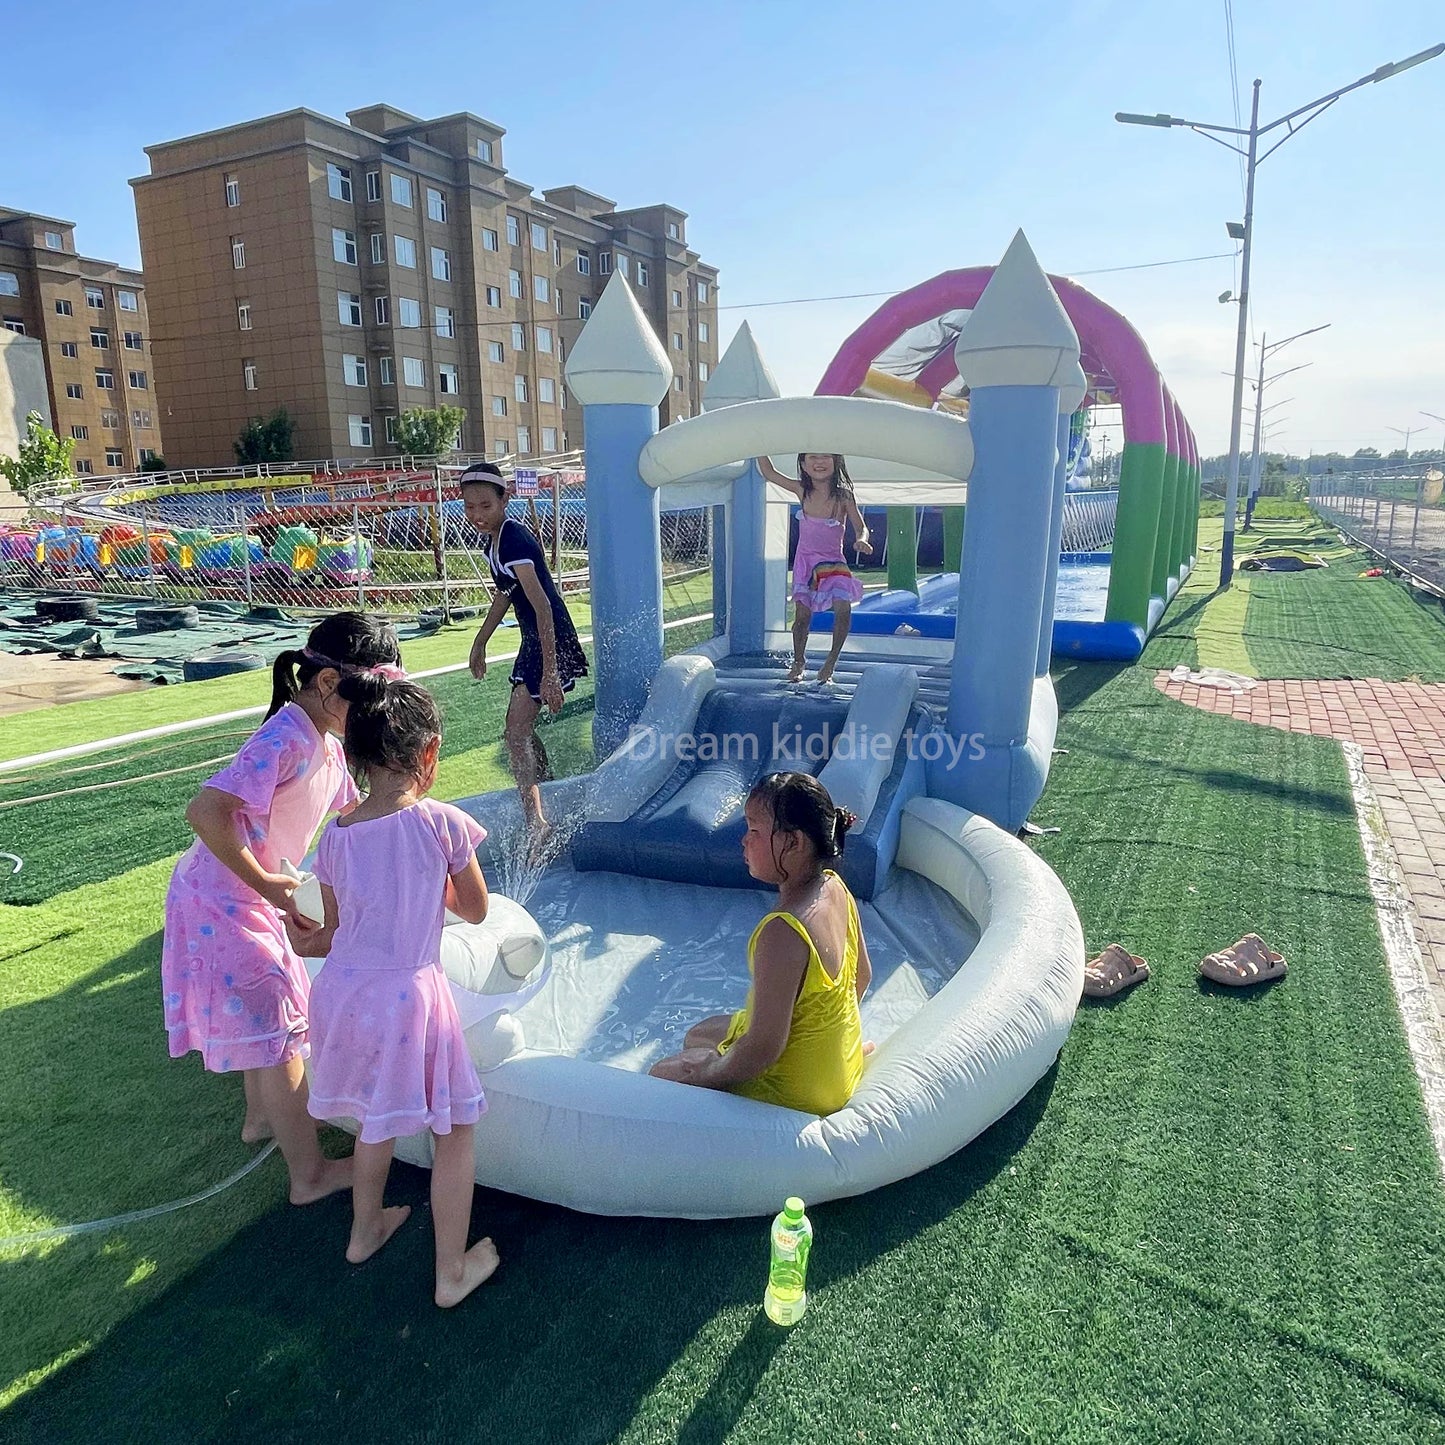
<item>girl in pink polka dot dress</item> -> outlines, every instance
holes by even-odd
[[[443,1307],[455,1305],[491,1274],[499,1260],[490,1238],[467,1248],[474,1178],[473,1126],[487,1107],[440,960],[445,908],[471,923],[481,922],[488,909],[488,892],[474,851],[486,832],[461,810],[426,797],[435,779],[442,722],[431,694],[415,684],[363,676],[344,679],[340,690],[350,703],[344,738],[349,761],[365,772],[368,794],[353,812],[325,828],[314,864],[325,908],[325,923],[312,931],[292,925],[293,942],[308,955],[327,956],[311,992],[312,1077],[309,1110],[317,1119],[352,1117],[360,1123],[354,1155],[353,1221],[345,1257],[358,1264],[376,1252],[405,1220],[410,1208],[382,1206],[395,1139],[429,1129],[434,1139],[431,1196],[435,1243],[435,1301]]]
[[[282,858],[301,860],[326,815],[353,807],[357,798],[339,741],[348,709],[339,687],[349,675],[400,673],[396,634],[383,619],[345,612],[326,619],[310,632],[305,649],[283,652],[274,663],[272,701],[266,719],[229,766],[205,782],[186,812],[198,839],[176,865],[166,900],[161,968],[165,1022],[173,1058],[197,1050],[209,1072],[242,1072],[247,1102],[242,1137],[249,1143],[274,1135],[289,1167],[291,1202],[308,1203],[350,1183],[351,1160],[327,1161],[320,1151],[314,1122],[307,1113],[304,1062],[308,1052],[308,975],[288,940],[282,917],[293,912],[294,881],[279,871]]]

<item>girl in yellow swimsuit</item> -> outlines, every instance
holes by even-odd
[[[737,1092],[753,1098],[818,1115],[831,1114],[845,1105],[861,1079],[865,1053],[858,1005],[871,979],[871,967],[854,900],[839,876],[823,864],[840,856],[845,832],[857,819],[834,805],[825,788],[811,775],[792,772],[767,776],[755,786],[745,805],[744,857],[752,877],[778,887],[778,907],[761,921],[748,943],[751,986],[742,1011],[710,1017],[687,1031],[683,1052],[660,1061],[650,1072],[662,1079]]]

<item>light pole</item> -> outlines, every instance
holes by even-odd
[[[1426,416],[1435,421],[1445,424],[1445,417],[1437,414],[1422,410],[1421,414]],[[1441,460],[1445,462],[1445,442],[1442,442]]]
[[[1261,336],[1258,378],[1255,384],[1256,402],[1253,442],[1243,530],[1249,531],[1260,485],[1261,420],[1265,411],[1272,409],[1263,407],[1263,396],[1265,388],[1274,381],[1308,367],[1312,363],[1305,363],[1278,373],[1266,380],[1264,372],[1267,357],[1296,339],[1328,329],[1332,322],[1324,324],[1292,335],[1272,344],[1267,342],[1267,334]]]
[[[1162,113],[1151,116],[1119,112],[1115,117],[1117,122],[1165,128],[1186,127],[1247,158],[1244,224],[1228,223],[1229,235],[1242,241],[1238,324],[1231,423],[1230,468],[1225,505],[1220,587],[1227,588],[1232,580],[1235,525],[1240,469],[1240,451],[1255,177],[1257,166],[1299,130],[1351,90],[1392,77],[1445,52],[1445,41],[1398,62],[1388,63],[1353,82],[1301,106],[1261,127],[1258,120],[1260,80],[1254,80],[1249,129],[1196,122]],[[1261,157],[1258,153],[1258,140],[1283,125],[1288,129]],[[1246,138],[1245,148],[1221,137],[1226,135]]]
[[[1404,438],[1404,462],[1408,465],[1410,456],[1409,443],[1412,435],[1425,429],[1416,426],[1404,428],[1387,427],[1386,429]]]

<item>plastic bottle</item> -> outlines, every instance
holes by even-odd
[[[765,1313],[776,1324],[787,1327],[795,1323],[804,1315],[807,1304],[805,1277],[813,1236],[812,1226],[804,1212],[804,1203],[799,1197],[786,1199],[783,1211],[776,1216],[771,1226],[771,1258],[769,1280],[764,1300]]]

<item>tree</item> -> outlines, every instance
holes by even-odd
[[[149,454],[142,458],[140,469],[141,473],[156,473],[165,472],[168,468],[164,457],[156,454]]]
[[[276,409],[268,418],[256,417],[249,420],[233,446],[237,459],[244,464],[287,462],[293,461],[293,422],[285,408]]]
[[[462,408],[445,404],[434,409],[418,408],[408,409],[400,414],[396,431],[396,444],[402,453],[415,456],[441,456],[449,453],[459,445],[461,429],[466,413]]]
[[[26,420],[26,437],[20,442],[17,457],[0,457],[0,470],[16,493],[25,494],[32,485],[42,481],[65,478],[71,476],[71,458],[75,445],[74,438],[61,439],[47,426],[39,412],[30,411]]]

